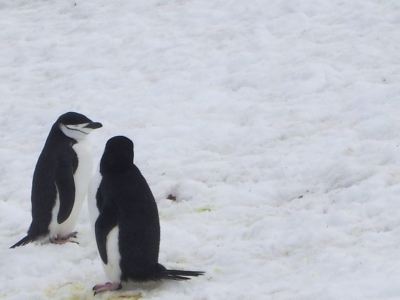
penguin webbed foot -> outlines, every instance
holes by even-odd
[[[121,283],[115,283],[117,282],[110,283],[112,282],[106,282],[108,283],[97,285],[96,284],[93,288],[94,292],[94,296],[98,294],[99,293],[106,291],[113,291],[121,289],[122,287]]]
[[[70,233],[66,236],[62,237],[57,236],[54,238],[52,238],[50,239],[51,243],[58,244],[64,244],[68,242],[79,244],[79,243],[70,239],[74,238],[78,238],[77,237],[78,232],[75,231]]]
[[[66,239],[73,238],[77,238],[77,236],[78,232],[76,231],[72,232],[71,233],[67,235]]]

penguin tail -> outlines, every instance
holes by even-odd
[[[32,242],[36,240],[36,238],[32,236],[28,235],[22,239],[18,242],[9,248],[12,249],[13,249],[17,247],[25,245]]]
[[[197,277],[202,275],[206,272],[200,271],[192,271],[174,270],[170,270],[166,269],[163,273],[163,278],[165,279],[181,281],[190,280],[191,278],[189,277]]]

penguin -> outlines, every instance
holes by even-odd
[[[91,187],[92,195],[88,199],[93,202],[90,206],[95,212],[91,211],[92,218],[95,222],[94,226],[96,242],[106,275],[110,281],[104,284],[95,285],[93,289],[95,295],[101,292],[122,289],[122,282],[133,282],[142,283],[152,281],[160,281],[164,279],[179,280],[189,280],[189,277],[201,275],[205,272],[197,271],[169,270],[158,262],[160,239],[160,226],[157,206],[149,186],[138,168],[133,162],[134,155],[133,142],[125,136],[115,136],[107,141],[100,163],[100,181],[98,176],[93,177],[98,188]]]
[[[26,236],[10,248],[22,246],[31,242],[44,239],[48,237],[52,243],[63,244],[76,237],[77,232],[72,232],[76,223],[83,201],[86,196],[92,173],[92,158],[89,143],[86,139],[87,135],[95,129],[102,128],[102,123],[94,122],[85,116],[75,112],[67,112],[59,117],[52,127],[37,162],[33,175],[31,196],[32,212],[32,221]]]

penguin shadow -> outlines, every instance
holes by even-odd
[[[59,247],[60,247],[64,245],[74,245],[85,248],[86,247],[93,242],[93,234],[89,231],[91,230],[83,229],[82,230],[75,232],[74,236],[70,237],[64,244],[56,243],[55,243],[50,239],[48,237],[40,240],[35,241],[34,244],[37,246]]]
[[[155,293],[162,293],[158,288],[166,282],[159,282],[148,282],[142,283],[128,282],[124,283],[122,289],[115,291],[109,291],[95,295],[95,297],[92,292],[93,298],[91,299],[102,300],[117,300],[121,299],[130,300],[137,300],[146,298],[147,295]]]
[[[51,286],[45,291],[46,295],[49,299],[72,300],[123,300],[134,300],[145,299],[148,295],[155,294],[160,294],[162,290],[157,290],[158,287],[163,284],[162,282],[146,283],[124,283],[123,288],[117,291],[108,291],[95,295],[89,285],[77,282],[68,282],[58,286]]]

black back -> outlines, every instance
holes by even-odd
[[[120,265],[122,273],[121,277],[122,281],[132,280],[137,281],[157,280],[161,278],[160,272],[166,268],[158,264],[158,259],[160,239],[160,229],[158,212],[156,202],[146,181],[139,170],[133,163],[133,142],[127,138],[122,136],[118,136],[110,139],[107,143],[100,164],[100,171],[102,178],[96,197],[97,204],[100,214],[95,225],[96,239],[100,255],[104,263],[108,262],[106,247],[107,235],[115,226],[119,225],[119,238],[118,245],[121,258]]]

